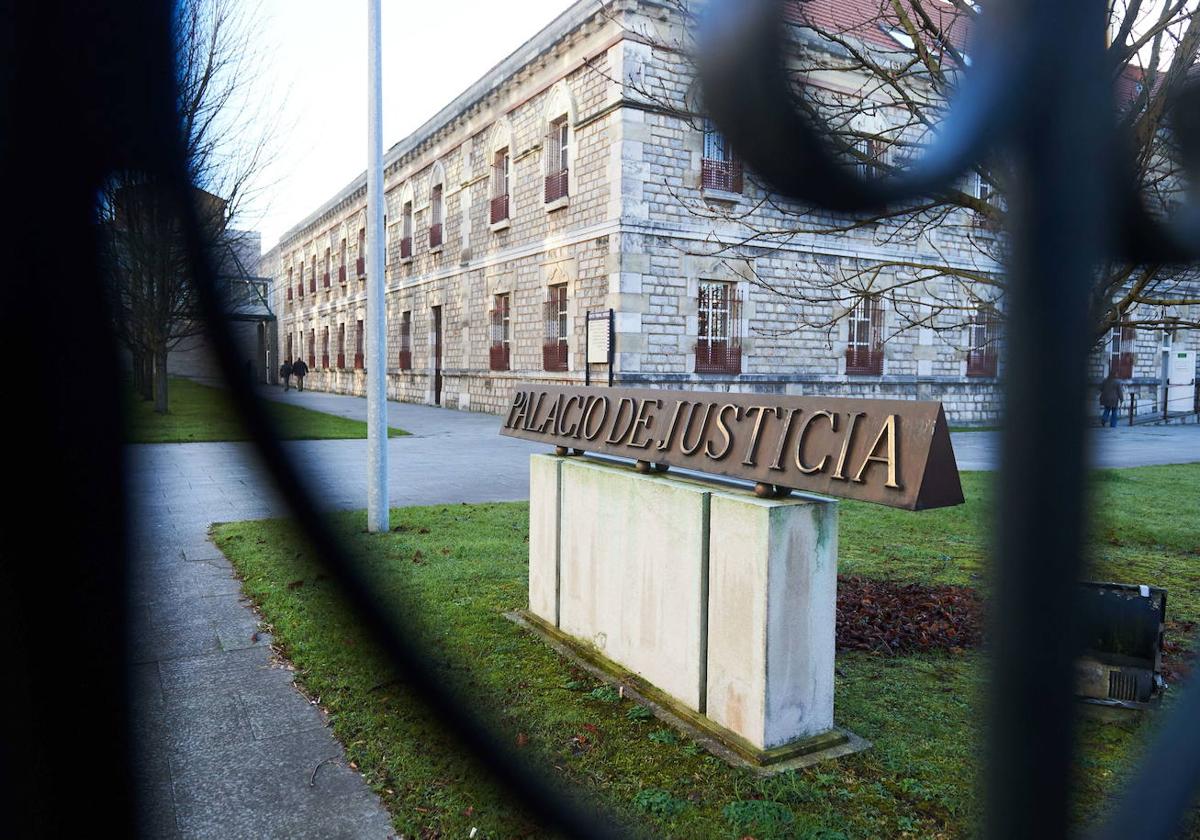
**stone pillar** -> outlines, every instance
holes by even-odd
[[[629,674],[652,687],[646,692],[678,718],[708,734],[751,763],[765,765],[822,750],[850,751],[847,735],[833,729],[837,532],[837,501],[811,498],[764,500],[724,483],[664,475],[640,475],[631,466],[589,459],[534,455],[531,460],[530,559],[530,615],[559,641],[613,675]]]

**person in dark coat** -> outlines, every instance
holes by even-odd
[[[292,371],[297,380],[298,391],[303,392],[303,380],[309,370],[306,364],[300,357],[293,364]]]
[[[1116,427],[1118,416],[1118,407],[1123,400],[1123,389],[1111,371],[1101,384],[1100,389],[1100,403],[1103,409],[1101,421],[1102,426],[1107,423],[1110,427]]]
[[[290,386],[290,379],[294,371],[293,366],[290,360],[285,360],[283,364],[280,367],[279,374],[283,382],[285,392],[289,390]]]

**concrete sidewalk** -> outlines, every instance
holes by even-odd
[[[318,711],[293,686],[291,673],[276,663],[227,561],[206,538],[211,523],[285,515],[287,511],[262,475],[248,443],[130,445],[127,452],[135,519],[135,565],[130,595],[135,624],[132,642],[136,660],[137,727],[144,759],[140,776],[147,796],[144,809],[148,836],[168,838],[383,838],[391,835],[390,820],[377,798],[350,767]],[[389,423],[413,434],[388,440],[391,502],[395,506],[527,499],[529,455],[547,447],[499,435],[500,417],[389,402]],[[331,509],[365,508],[366,440],[286,442],[319,504]],[[1100,466],[1200,461],[1200,427],[1090,429]],[[263,393],[270,398],[360,420],[365,418],[366,400],[347,396],[273,389]],[[996,463],[997,433],[977,432],[953,435],[960,469],[989,469]]]

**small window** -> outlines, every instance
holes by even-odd
[[[743,170],[727,140],[710,119],[706,119],[704,125],[704,150],[702,162],[702,189],[731,193],[741,193],[743,189]]]
[[[444,215],[443,198],[443,185],[439,183],[432,188],[430,200],[430,214],[429,247],[433,249],[441,248],[443,241]]]
[[[505,371],[510,370],[511,355],[510,310],[510,294],[501,294],[494,297],[494,307],[490,314],[491,328],[491,342],[489,354],[490,369],[496,371]]]
[[[548,290],[548,299],[545,304],[544,318],[545,332],[543,346],[543,368],[547,371],[566,371],[568,367],[568,330],[567,283],[550,286]]]
[[[316,368],[316,333],[315,328],[310,330],[308,341],[308,367],[314,371]]]
[[[509,149],[505,148],[495,153],[492,169],[492,194],[490,210],[490,223],[494,225],[509,219],[510,207],[510,175],[511,159]]]
[[[970,345],[967,355],[967,376],[993,377],[997,375],[998,363],[999,315],[990,305],[981,308],[973,315],[969,328]]]
[[[883,367],[882,328],[882,307],[878,296],[863,296],[858,299],[848,317],[848,337],[846,351],[846,370],[847,374],[866,375],[882,375]]]
[[[398,367],[402,370],[412,370],[411,331],[411,311],[406,311],[402,313],[399,329]]]
[[[323,287],[327,289],[331,286],[331,248],[326,248],[324,260]]]
[[[363,320],[357,320],[355,331],[355,344],[354,367],[357,371],[364,369],[364,324]]]
[[[878,177],[886,172],[891,160],[891,146],[887,141],[880,138],[866,138],[855,143],[855,148],[860,156],[856,161],[856,169],[859,176],[865,179]]]
[[[299,272],[297,287],[297,295],[300,299],[304,297],[305,289],[304,279],[305,273],[304,262],[300,261],[298,268]]]
[[[317,291],[317,276],[318,272],[317,261],[317,255],[314,253],[311,260],[310,287],[310,292],[315,295]]]
[[[734,284],[725,282],[702,282],[699,289],[698,308],[698,325],[696,351],[696,373],[741,374],[741,344],[740,321],[741,298]]]
[[[545,203],[551,203],[567,197],[569,192],[570,146],[570,130],[568,117],[564,115],[551,123],[547,140],[547,169],[545,189]]]
[[[356,269],[358,278],[365,278],[366,272],[365,255],[366,257],[366,232],[365,227],[360,227],[358,237],[358,252],[356,262]]]
[[[1132,379],[1135,357],[1136,326],[1122,324],[1117,324],[1110,330],[1108,342],[1109,358],[1109,369],[1112,375],[1118,378],[1125,379]]]
[[[345,323],[339,324],[338,336],[337,369],[345,369]]]
[[[400,254],[402,260],[407,260],[412,258],[413,212],[413,206],[411,201],[404,204],[402,210],[401,231]]]
[[[347,241],[344,237],[341,241],[340,252],[339,283],[344,285],[347,281]]]
[[[328,370],[330,366],[330,345],[329,326],[324,326],[322,334],[322,368]]]

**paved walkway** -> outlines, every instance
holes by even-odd
[[[316,709],[295,690],[290,673],[276,664],[227,562],[206,537],[210,523],[275,516],[287,513],[274,492],[260,480],[251,445],[239,443],[133,445],[127,450],[135,497],[137,558],[131,596],[136,623],[134,635],[138,731],[141,736],[148,836],[168,838],[388,838],[391,824],[376,797],[345,763],[341,749]],[[528,498],[528,454],[546,448],[498,435],[498,417],[390,402],[389,422],[414,434],[389,440],[391,503],[397,506],[448,502],[514,500]],[[366,441],[309,441],[287,443],[318,499],[329,508],[365,508]],[[1200,426],[1093,430],[1098,446],[1096,462],[1104,467],[1200,460]],[[269,397],[356,419],[365,418],[365,399],[311,392],[285,394],[274,388]],[[979,431],[954,435],[960,469],[986,469],[994,466],[998,435]]]

